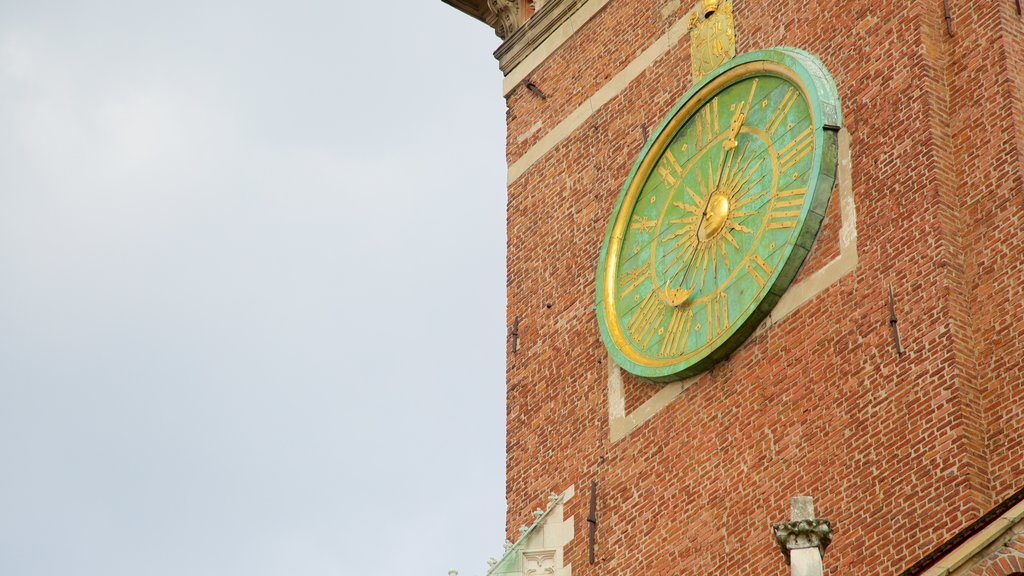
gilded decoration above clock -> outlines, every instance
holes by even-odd
[[[691,59],[692,79],[695,83],[713,70],[735,56],[735,35],[731,0],[703,0],[701,13],[692,12],[688,28],[691,42]]]
[[[699,373],[730,354],[762,321],[795,276],[811,246],[825,212],[833,184],[837,158],[837,133],[841,121],[837,91],[824,65],[805,52],[790,47],[753,52],[734,59],[693,87],[667,116],[640,155],[621,192],[606,235],[598,268],[597,307],[601,334],[612,357],[629,372],[652,379],[671,380]]]

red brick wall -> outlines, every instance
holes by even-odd
[[[987,45],[977,48],[983,53],[991,52],[995,62],[1005,61],[1002,71],[984,82],[990,92],[972,97],[976,106],[989,111],[989,121],[975,110],[963,127],[965,141],[978,137],[981,147],[967,171],[970,175],[965,185],[978,187],[980,199],[969,204],[969,243],[975,245],[972,312],[977,319],[973,333],[978,352],[979,382],[983,385],[991,484],[996,497],[1024,484],[1024,404],[1018,400],[1024,396],[1024,363],[1021,352],[1024,347],[1024,316],[1020,309],[1024,294],[1020,279],[1024,277],[1024,261],[1021,257],[1021,230],[1024,225],[1024,126],[1024,19],[1016,13],[1014,1],[998,3],[998,18],[976,23],[976,36]],[[960,66],[966,70],[972,65],[968,57]]]
[[[508,355],[508,535],[551,493],[575,484],[579,496],[567,505],[579,528],[565,555],[577,575],[780,574],[787,572],[770,534],[768,523],[787,519],[790,495],[815,495],[819,514],[832,520],[836,538],[825,559],[828,574],[898,573],[1024,482],[1024,113],[1024,26],[1010,1],[951,1],[954,37],[946,34],[941,0],[816,2],[736,0],[737,53],[784,44],[801,47],[820,57],[835,77],[852,141],[853,189],[857,207],[859,265],[856,270],[768,330],[761,332],[623,441],[609,442],[606,353],[598,335],[594,308],[594,275],[600,245],[616,196],[642,144],[641,125],[653,128],[689,85],[688,37],[680,42],[508,187],[508,317],[520,317],[519,351]],[[529,76],[549,97],[544,102],[519,86],[508,97],[508,161],[513,162],[687,12],[686,4],[665,20],[660,0],[614,0]],[[803,275],[834,258],[839,221],[835,199]],[[587,564],[586,509],[590,480],[598,480],[597,565]],[[896,358],[889,329],[886,286],[893,284],[906,355]],[[635,407],[659,385],[626,379],[627,408]],[[520,143],[517,138],[539,122],[543,127]]]

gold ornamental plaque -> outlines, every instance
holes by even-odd
[[[734,20],[731,0],[703,0],[701,14],[693,13],[689,23],[689,30],[691,38],[691,50],[692,82],[695,84],[710,72],[736,55]]]

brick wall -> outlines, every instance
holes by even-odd
[[[594,275],[600,244],[617,194],[642,144],[642,125],[651,130],[689,85],[688,37],[676,45],[508,187],[508,318],[520,317],[519,351],[508,355],[508,535],[553,493],[575,484],[578,493],[566,511],[585,527],[588,482],[598,481],[597,564],[588,565],[585,529],[565,549],[576,575],[785,574],[768,523],[787,519],[790,495],[815,495],[819,515],[832,519],[836,538],[825,559],[828,574],[897,573],[1024,482],[1024,107],[1024,26],[1011,1],[951,1],[954,37],[947,36],[941,0],[898,2],[815,2],[736,0],[737,53],[786,44],[817,54],[835,77],[852,143],[853,189],[857,204],[859,262],[856,270],[780,322],[756,335],[640,428],[616,443],[609,442],[606,352],[599,338],[594,309]],[[520,85],[508,95],[508,161],[512,163],[686,13],[688,4],[666,13],[663,1],[613,0],[529,76],[548,96],[542,101]],[[839,218],[834,200],[802,276],[833,258]],[[893,284],[906,355],[896,358],[887,319],[887,284]],[[626,378],[627,408],[638,405],[661,385]]]

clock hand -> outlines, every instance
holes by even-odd
[[[730,124],[730,136],[728,140],[731,144],[728,149],[735,148],[736,144],[735,139],[743,125],[745,121],[746,116],[745,112],[742,112],[742,104],[740,104],[740,109],[734,116]]]
[[[738,144],[736,138],[744,123],[746,115],[742,110],[742,103],[732,119],[730,125],[728,138],[722,143],[723,157],[715,185],[709,192],[696,227],[696,244],[684,271],[680,286],[684,285],[701,244],[701,230],[713,197],[720,187],[726,165]],[[693,291],[680,288],[675,289],[669,288],[670,280],[666,280],[666,284],[663,292],[666,302],[673,306],[679,306],[689,298]]]
[[[655,288],[662,300],[670,306],[676,307],[680,306],[688,300],[693,291],[682,288],[671,288],[670,286],[674,279],[679,275],[678,271],[670,278],[666,278],[664,288],[655,283]],[[685,269],[688,272],[698,248],[695,246]],[[686,273],[684,273],[683,279],[685,283]]]
[[[745,120],[745,113],[738,111],[731,121],[730,126],[729,137],[723,143],[723,148],[730,156],[732,152],[738,145],[736,138]],[[715,186],[716,191],[719,188],[726,164],[727,164],[724,157]]]
[[[701,241],[698,239],[691,254],[690,258],[684,271],[683,277],[680,282],[680,286],[685,285],[688,274],[695,259],[696,254],[700,248]],[[692,289],[690,292],[692,293]]]
[[[696,243],[686,266],[683,270],[683,276],[679,286],[685,285],[686,280],[702,241],[700,232],[707,215],[707,211],[718,185],[717,182],[715,188],[709,192],[696,227],[695,229]],[[667,279],[666,284],[665,292],[668,297],[669,304],[673,306],[680,306],[693,292],[693,290],[677,289],[672,289],[668,288],[669,281]],[[723,155],[722,165],[718,179],[719,183],[724,172],[724,167],[726,163]]]
[[[713,196],[719,190],[725,169],[728,163],[727,159],[731,159],[731,156],[738,144],[736,138],[745,120],[745,114],[740,109],[734,116],[730,123],[729,136],[722,144],[723,156],[719,173],[712,191],[709,195],[702,212],[700,221],[698,224],[698,231],[707,215],[707,210]]]
[[[677,307],[683,304],[693,293],[692,289],[688,290],[681,287],[685,285],[688,274],[693,264],[701,243],[700,237],[698,233],[700,225],[706,212],[708,203],[706,203],[701,219],[694,233],[696,242],[686,265],[683,269],[683,277],[679,284],[680,288],[670,288],[669,285],[678,275],[678,270],[671,278],[666,279],[664,291],[662,291],[663,299],[671,306]]]

